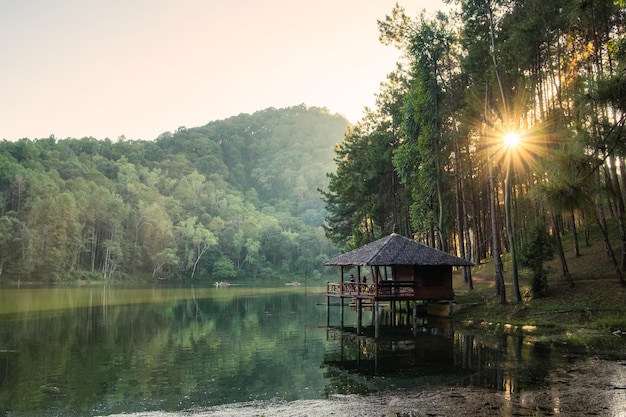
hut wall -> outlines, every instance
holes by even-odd
[[[395,266],[394,277],[394,281],[403,282],[411,282],[415,281],[415,267],[408,265],[399,265]]]
[[[452,266],[415,266],[414,271],[416,279],[417,291],[421,299],[452,299],[454,296],[452,285]]]

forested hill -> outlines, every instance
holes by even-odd
[[[188,129],[180,128],[174,133],[164,133],[155,141],[162,153],[161,161],[168,162],[166,155],[184,155],[196,171],[207,177],[216,174],[223,178],[234,190],[249,194],[252,203],[259,199],[254,205],[270,206],[298,217],[303,217],[310,226],[320,226],[324,220],[323,207],[317,188],[327,183],[327,173],[334,170],[334,146],[341,142],[347,127],[347,121],[341,116],[331,115],[325,110],[300,106],[283,109],[267,109],[250,115],[243,114],[221,121],[212,122],[202,127]],[[177,162],[172,160],[172,167]]]
[[[320,108],[308,108],[302,105],[283,109],[269,109],[211,122],[202,127],[184,128],[162,134],[154,141],[51,138],[0,142],[0,191],[3,197],[0,207],[0,280],[48,281],[78,278],[128,280],[147,276],[152,278],[209,281],[229,279],[251,279],[319,277],[322,272],[321,265],[333,250],[320,227],[325,217],[325,210],[317,189],[327,186],[327,173],[334,170],[334,146],[342,141],[348,124],[346,119]]]

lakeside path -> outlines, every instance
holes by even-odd
[[[304,400],[289,402],[254,402],[231,404],[176,413],[152,412],[118,415],[126,417],[261,417],[285,416],[294,417],[333,416],[362,417],[370,416],[393,417],[504,416],[597,416],[626,417],[626,361],[609,361],[592,358],[578,361],[551,373],[544,389],[524,391],[520,393],[491,391],[486,389],[456,387],[432,388],[410,391],[381,392],[367,396],[347,395],[335,395],[327,400]]]

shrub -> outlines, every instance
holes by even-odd
[[[520,252],[520,264],[524,267],[530,268],[533,272],[531,283],[531,289],[533,296],[538,297],[545,294],[547,287],[547,282],[546,273],[543,267],[544,262],[553,258],[554,252],[554,244],[552,239],[543,223],[537,222],[532,227],[522,245]]]

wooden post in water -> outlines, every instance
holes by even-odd
[[[378,339],[379,335],[379,301],[375,301],[374,306],[374,310],[375,338]]]
[[[361,334],[362,318],[362,300],[358,297],[356,301],[357,315],[357,334]]]
[[[417,300],[413,300],[413,336],[417,336]]]
[[[406,320],[405,324],[407,327],[410,323],[410,315],[411,311],[410,307],[410,300],[407,300],[406,305]]]
[[[327,296],[326,304],[327,310],[327,317],[326,324],[327,322],[327,327],[330,327],[330,296]]]
[[[344,327],[344,298],[342,297],[340,297],[340,329],[343,329]]]

